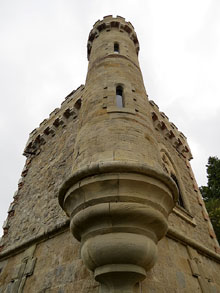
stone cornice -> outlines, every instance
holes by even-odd
[[[157,170],[152,167],[142,163],[136,162],[114,161],[108,161],[106,162],[97,162],[89,164],[78,170],[71,176],[66,181],[62,186],[59,193],[59,203],[62,208],[64,198],[66,193],[71,186],[75,183],[84,178],[99,174],[108,173],[117,173],[115,172],[124,173],[135,173],[149,176],[151,177],[160,179],[164,184],[168,186],[171,190],[174,199],[176,202],[178,197],[178,193],[175,182],[164,172]]]

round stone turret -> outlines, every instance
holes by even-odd
[[[139,49],[139,44],[136,33],[135,33],[133,25],[129,22],[126,22],[124,18],[119,16],[115,18],[112,17],[112,15],[108,15],[110,16],[105,16],[102,21],[98,20],[94,25],[93,28],[90,32],[87,45],[88,60],[90,60],[90,55],[93,43],[93,40],[99,37],[99,36],[102,31],[106,31],[108,32],[112,29],[116,29],[120,32],[123,33],[123,32],[127,33],[129,37],[134,43],[136,50],[137,55],[138,55]]]
[[[175,183],[163,170],[163,164],[158,146],[154,136],[154,129],[149,105],[138,61],[139,44],[133,26],[120,17],[107,16],[103,20],[96,23],[89,35],[88,50],[89,66],[79,116],[79,129],[76,139],[74,148],[72,174],[60,190],[59,199],[60,205],[71,219],[71,230],[73,234],[81,243],[81,256],[86,266],[94,272],[95,279],[101,283],[101,292],[133,292],[134,284],[145,278],[146,273],[154,264],[157,258],[157,242],[166,234],[168,226],[168,216],[172,210],[177,199],[177,189]]]

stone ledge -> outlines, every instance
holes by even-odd
[[[93,66],[88,70],[88,74],[90,73],[94,66],[96,66],[96,64],[106,60],[106,59],[111,58],[119,58],[124,59],[134,65],[136,69],[138,69],[139,72],[141,72],[140,69],[136,63],[129,58],[128,57],[121,54],[110,53],[106,55],[106,56],[98,58],[94,61],[93,62]]]
[[[125,108],[127,107],[123,108],[119,108],[115,106],[111,106],[107,108],[107,113],[124,113],[131,114],[135,115],[136,114],[135,110],[134,110],[130,108]]]
[[[177,206],[177,208],[176,206],[173,210],[173,213],[180,217],[184,220],[190,224],[194,227],[198,226],[197,225],[193,216],[192,216],[186,211],[185,211],[181,208]]]
[[[46,240],[47,239],[52,238],[59,234],[60,234],[69,229],[69,222],[71,222],[67,219],[65,222],[58,224],[55,226],[51,228],[47,228],[49,229],[43,233],[40,234],[35,236],[24,242],[17,245],[15,245],[8,249],[0,253],[0,261],[1,261],[19,253],[23,252],[25,249],[34,244],[42,242]]]
[[[169,226],[168,231],[166,236],[181,243],[185,245],[188,245],[194,248],[203,255],[208,257],[214,260],[219,263],[220,263],[220,255],[204,246],[198,242],[186,236],[179,232],[175,229]]]
[[[52,238],[59,234],[63,233],[69,229],[69,225],[70,221],[67,219],[66,221],[57,225],[51,229],[50,229],[46,232],[36,236],[30,239],[29,240],[18,245],[16,245],[5,251],[0,253],[0,260],[2,261],[25,250],[28,247],[34,244],[42,242],[46,240],[47,239]],[[179,232],[175,229],[171,227],[169,227],[166,237],[167,237],[174,240],[179,242],[185,245],[188,245],[194,248],[200,252],[201,254],[206,256],[210,258],[219,263],[220,263],[220,254],[217,253],[207,248],[201,244],[194,240],[186,236]],[[215,247],[215,250],[220,252],[219,247]]]

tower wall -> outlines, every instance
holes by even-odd
[[[81,253],[82,258],[87,267],[94,272],[95,279],[101,283],[101,292],[133,292],[133,285],[146,277],[146,272],[155,264],[157,256],[157,243],[166,233],[168,226],[167,219],[174,206],[178,196],[175,182],[164,172],[158,146],[154,136],[154,130],[148,101],[138,61],[138,51],[139,45],[134,28],[121,17],[108,16],[95,24],[89,36],[88,47],[88,55],[89,63],[82,106],[79,116],[80,126],[76,138],[74,153],[72,173],[60,189],[59,198],[59,203],[70,218],[72,234],[82,243]]]
[[[95,24],[89,36],[88,47],[89,68],[85,87],[81,86],[67,97],[59,109],[55,109],[48,119],[44,120],[37,129],[32,132],[24,151],[27,159],[18,184],[18,189],[15,193],[14,200],[9,209],[0,246],[0,292],[99,292],[100,284],[94,280],[93,273],[87,269],[81,258],[81,247],[79,241],[72,237],[69,231],[69,220],[58,204],[58,193],[63,183],[68,182],[62,187],[68,189],[73,178],[82,168],[84,173],[104,162],[120,161],[129,165],[140,162],[160,171],[169,182],[169,177],[176,179],[181,198],[176,204],[169,217],[167,234],[157,243],[158,251],[157,260],[153,268],[146,272],[146,278],[135,285],[132,292],[220,292],[219,274],[220,270],[220,262],[219,247],[189,162],[192,157],[186,138],[159,108],[153,101],[148,101],[139,67],[137,56],[139,47],[132,25],[120,17],[115,19],[110,16]],[[123,108],[118,109],[115,97],[116,84],[124,85],[125,104]],[[132,183],[126,178],[125,187],[135,193],[139,186]],[[112,180],[110,185],[106,184],[101,193],[106,198],[105,190],[114,190],[114,185]],[[120,43],[120,53],[114,53],[114,42]],[[77,238],[81,240],[80,231],[71,225]],[[90,185],[89,195],[98,191]],[[124,170],[120,165],[121,170],[116,170],[122,178]],[[67,206],[67,215],[72,204],[72,198]],[[106,222],[102,215],[99,219],[98,224]],[[164,178],[161,184],[165,184]]]
[[[41,235],[66,221],[65,215],[57,204],[58,188],[71,171],[75,138],[77,133],[78,125],[78,118],[79,106],[84,86],[81,86],[67,97],[60,107],[56,109],[50,114],[49,118],[44,120],[37,129],[32,131],[24,151],[24,154],[27,158],[18,183],[18,188],[14,195],[14,200],[9,208],[8,218],[4,225],[4,235],[1,242],[1,250],[4,251],[40,235]]]

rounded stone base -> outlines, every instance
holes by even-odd
[[[142,281],[146,276],[146,272],[143,268],[136,265],[128,264],[111,264],[103,266],[97,268],[94,273],[95,279],[97,281],[101,283],[100,292],[103,293],[108,293],[112,292],[117,293],[133,293],[133,289],[135,284],[138,282]]]

